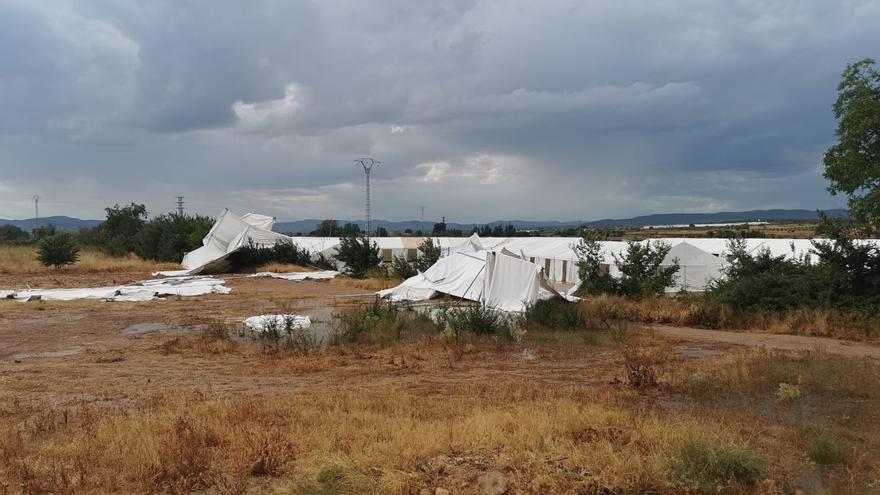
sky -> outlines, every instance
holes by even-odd
[[[2,0],[0,10],[0,218],[33,218],[35,194],[40,196],[40,214],[103,219],[103,208],[114,203],[144,203],[153,215],[173,210],[177,195],[184,195],[187,212],[215,215],[226,206],[240,213],[255,211],[286,220],[310,218],[363,219],[364,175],[352,160],[367,155],[382,161],[372,174],[373,219],[418,219],[423,206],[425,219],[483,223],[494,220],[588,220],[670,212],[708,212],[772,208],[830,208],[845,205],[845,199],[828,195],[822,174],[821,155],[834,140],[835,121],[830,110],[844,65],[867,57],[880,58],[880,3],[875,0],[700,0],[640,1],[548,0],[344,1]]]

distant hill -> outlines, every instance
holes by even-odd
[[[596,228],[649,226],[653,225],[721,223],[761,221],[817,220],[816,210],[794,209],[774,209],[735,212],[666,214],[655,214],[623,219],[605,219],[593,221],[540,221],[502,220],[485,223],[459,223],[447,222],[447,229],[459,229],[463,231],[469,231],[478,226],[493,226],[512,224],[517,230],[527,230],[547,228],[570,228],[582,225]],[[383,227],[392,232],[409,229],[413,231],[432,229],[435,222],[426,220],[423,224],[416,220],[400,221],[372,220],[373,227]],[[321,220],[317,219],[275,223],[274,231],[293,233],[300,232],[307,234],[315,229]],[[834,209],[824,211],[828,215],[834,217],[844,217],[848,214],[846,209]],[[336,220],[340,226],[350,222],[365,228],[367,222],[360,220]]]
[[[457,229],[467,232],[477,227],[512,224],[517,230],[531,230],[549,228],[559,229],[577,227],[581,225],[599,228],[622,227],[637,227],[659,225],[722,223],[757,221],[774,221],[817,220],[816,210],[794,209],[774,209],[735,212],[654,214],[623,219],[606,219],[591,221],[540,221],[500,220],[487,223],[459,223],[447,222],[447,229]],[[10,220],[0,219],[0,225],[11,224],[28,231],[36,227],[51,224],[62,230],[77,230],[84,227],[94,227],[101,223],[101,220],[85,220],[64,216],[41,217],[37,223],[34,219],[18,220]],[[383,227],[390,232],[401,232],[407,229],[414,231],[432,229],[435,222],[426,220],[423,224],[416,220],[399,221],[375,220],[371,222],[374,227]],[[301,232],[306,235],[315,230],[321,219],[302,220],[276,223],[274,228],[276,232],[293,233]],[[845,217],[848,212],[844,209],[832,209],[824,212],[833,217]],[[366,221],[336,220],[341,227],[346,223],[354,223],[365,229]]]
[[[86,220],[64,216],[48,216],[50,217],[39,218],[36,222],[34,219],[16,220],[12,220],[0,219],[0,225],[14,225],[24,230],[29,231],[37,227],[41,227],[51,224],[57,228],[63,230],[78,230],[84,227],[93,227],[98,225],[103,222],[100,220]]]

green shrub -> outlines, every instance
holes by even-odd
[[[744,486],[751,486],[758,482],[765,471],[764,463],[752,450],[731,444],[705,440],[689,439],[678,449],[669,466],[671,474],[676,478],[697,483],[702,491],[706,493],[716,493],[718,485],[738,484]]]
[[[373,302],[359,305],[354,309],[338,312],[333,315],[333,336],[330,342],[335,345],[361,342],[367,340],[380,343],[401,341],[407,334],[433,333],[437,332],[437,327],[427,315],[415,311],[411,311],[380,299],[375,299]]]
[[[629,242],[625,253],[619,258],[615,253],[614,258],[621,272],[621,277],[617,283],[619,293],[634,298],[640,298],[664,294],[666,288],[672,286],[675,275],[679,269],[677,260],[671,265],[663,266],[663,261],[671,249],[671,244],[660,241],[642,243],[634,242]]]
[[[28,233],[22,229],[16,226],[7,224],[8,225],[0,225],[0,243],[18,243],[28,241],[30,237]]]
[[[437,318],[449,331],[453,335],[458,337],[465,333],[470,333],[478,335],[491,335],[500,340],[509,341],[517,339],[518,317],[497,310],[481,305],[470,305],[454,308],[442,306]]]
[[[340,243],[337,249],[336,259],[341,262],[345,263],[345,268],[346,274],[354,278],[365,278],[370,269],[379,266],[381,260],[379,254],[379,249],[375,242],[369,242],[365,236],[356,235],[348,235],[340,239]]]
[[[323,341],[307,329],[296,323],[294,316],[288,315],[281,319],[268,319],[264,322],[263,330],[252,334],[262,345],[264,350],[273,352],[288,351],[307,353],[323,346]]]
[[[416,275],[418,272],[414,264],[409,262],[402,256],[394,256],[390,269],[391,273],[394,277],[406,279]]]
[[[843,450],[836,442],[829,438],[825,437],[817,437],[812,442],[808,450],[808,454],[809,458],[818,464],[827,465],[837,463],[842,461],[844,456]]]
[[[560,330],[574,330],[585,329],[588,323],[582,314],[577,304],[560,299],[555,298],[546,300],[539,300],[527,307],[524,316],[524,320],[527,325],[535,325],[549,329]]]
[[[37,254],[37,258],[43,266],[52,266],[58,269],[63,266],[75,264],[79,257],[79,248],[76,243],[73,235],[67,232],[60,232],[42,239],[39,243]]]
[[[259,246],[251,241],[229,256],[228,261],[234,270],[250,270],[270,263],[293,264],[306,266],[314,264],[311,259],[311,255],[306,248],[302,248],[290,241],[283,240],[270,247]]]
[[[201,246],[202,240],[212,227],[213,219],[202,216],[193,216],[173,214],[164,214],[156,217],[143,225],[138,235],[135,251],[140,258],[166,262],[180,262],[185,254]]]
[[[593,295],[618,292],[616,282],[609,273],[605,261],[601,241],[604,237],[600,232],[593,230],[585,230],[578,244],[572,246],[578,259],[577,265],[581,284],[578,291],[582,294]]]

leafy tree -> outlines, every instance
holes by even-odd
[[[612,254],[622,274],[618,283],[620,293],[635,298],[639,298],[654,295],[662,295],[666,288],[673,285],[674,276],[679,269],[678,260],[674,260],[673,264],[664,266],[663,261],[671,249],[671,245],[661,241],[647,242],[643,243],[629,242],[626,251],[622,257]]]
[[[441,249],[439,244],[434,242],[433,238],[426,238],[420,245],[418,249],[421,254],[415,262],[415,265],[418,270],[424,272],[438,261],[441,256]]]
[[[347,274],[354,278],[365,278],[368,271],[378,266],[381,260],[378,245],[374,242],[370,242],[363,235],[346,235],[340,239],[340,243],[337,249],[336,259],[346,265],[345,269]]]
[[[53,224],[48,224],[43,226],[34,228],[32,231],[34,239],[40,239],[54,235],[58,232],[57,227]]]
[[[825,176],[831,183],[828,189],[832,194],[842,193],[847,195],[850,215],[855,219],[862,230],[868,233],[876,232],[880,218],[880,72],[875,66],[874,60],[867,58],[852,64],[848,64],[842,75],[842,80],[838,86],[838,97],[833,106],[833,111],[838,123],[836,134],[838,142],[827,150],[824,156]]]
[[[439,222],[434,224],[432,232],[435,235],[444,235],[447,231],[447,224],[444,222]]]
[[[375,230],[375,237],[387,237],[390,235],[389,234],[388,230],[384,227],[379,226]]]
[[[101,239],[100,246],[103,251],[114,256],[120,256],[137,251],[138,235],[145,225],[148,214],[145,205],[132,203],[122,207],[117,204],[105,209],[107,215],[105,221],[98,228]]]
[[[346,223],[342,228],[339,234],[340,237],[352,236],[356,236],[361,234],[361,229],[357,224],[351,223]]]
[[[340,234],[340,229],[336,220],[332,219],[325,219],[320,222],[316,229],[313,233],[314,236],[325,237],[331,237]]]
[[[415,264],[407,261],[404,256],[395,256],[392,261],[391,268],[390,267],[391,273],[394,277],[406,279],[416,275],[417,271]]]
[[[135,251],[141,258],[167,262],[180,262],[186,253],[199,247],[203,238],[210,230],[213,224],[213,219],[203,216],[193,216],[173,214],[163,214],[146,223],[138,234]]]
[[[7,224],[0,226],[0,242],[20,242],[27,241],[30,237],[26,231],[16,226]]]
[[[590,295],[617,292],[616,282],[607,270],[601,243],[602,233],[594,230],[585,230],[582,235],[582,239],[576,244],[572,246],[578,259],[577,265],[581,282],[579,292]]]
[[[60,232],[44,238],[39,243],[37,253],[37,258],[43,266],[52,266],[58,269],[63,266],[73,264],[78,260],[79,254],[79,249],[72,234],[68,232]]]

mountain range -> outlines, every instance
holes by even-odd
[[[752,221],[781,221],[816,220],[817,214],[816,210],[796,209],[773,209],[732,212],[704,213],[675,213],[646,215],[623,219],[605,219],[590,221],[541,221],[501,220],[485,223],[463,223],[447,222],[447,230],[457,229],[467,232],[476,227],[506,225],[511,224],[518,230],[529,230],[549,228],[561,229],[582,226],[599,228],[622,227],[639,227],[657,225],[666,225],[745,222]],[[101,223],[101,220],[85,220],[64,216],[52,216],[38,219],[12,220],[0,219],[0,225],[11,224],[28,231],[36,227],[51,224],[63,230],[75,230],[85,227],[93,227]],[[416,220],[402,221],[372,220],[373,228],[383,227],[390,232],[431,230],[435,222],[431,221],[420,222]],[[321,219],[308,219],[296,221],[279,222],[275,224],[274,230],[280,232],[309,234],[320,223]],[[825,210],[826,215],[834,217],[845,217],[848,212],[844,209]],[[340,226],[350,222],[365,228],[366,222],[362,220],[336,220]]]

